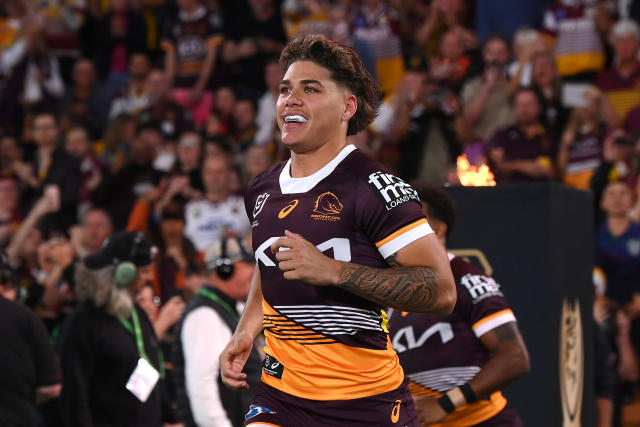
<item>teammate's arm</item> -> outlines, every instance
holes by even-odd
[[[256,264],[247,303],[237,327],[230,341],[219,356],[219,361],[223,383],[229,387],[236,390],[250,388],[246,380],[247,376],[242,371],[253,347],[253,342],[257,335],[261,332],[263,319],[262,299],[261,280],[258,265]]]
[[[275,241],[271,248],[286,279],[301,280],[314,285],[334,285],[377,303],[405,311],[434,313],[447,316],[453,309],[456,299],[456,290],[447,255],[442,245],[434,234],[421,237],[386,259],[392,268],[375,268],[347,262],[336,261],[324,255],[311,243],[298,234],[286,231],[286,236]]]
[[[481,370],[469,383],[478,398],[485,399],[494,392],[501,389],[523,375],[530,371],[530,361],[527,349],[516,322],[512,321],[499,326],[478,337],[482,343],[491,353],[491,357]]]

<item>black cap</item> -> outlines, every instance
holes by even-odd
[[[126,261],[132,262],[135,266],[139,267],[149,265],[153,259],[153,245],[149,238],[142,232],[128,232],[122,231],[113,234],[106,242],[100,252],[87,256],[84,260],[84,264],[90,269],[94,270],[117,264]]]

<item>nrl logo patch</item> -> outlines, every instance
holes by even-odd
[[[253,216],[254,220],[255,218],[260,212],[264,206],[269,196],[269,193],[263,193],[257,197],[253,212]]]

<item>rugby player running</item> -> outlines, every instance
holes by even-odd
[[[404,370],[410,380],[410,388],[423,426],[454,427],[476,426],[489,427],[522,427],[522,422],[515,410],[509,406],[499,390],[530,370],[528,352],[517,325],[516,319],[498,284],[478,268],[463,259],[450,255],[451,265],[457,288],[457,302],[453,312],[447,316],[401,312],[394,310],[390,313],[388,329]],[[416,185],[429,224],[444,244],[455,223],[456,212],[453,200],[443,189],[425,184]]]
[[[277,104],[277,119],[284,145],[291,149],[291,159],[262,173],[250,183],[245,196],[245,206],[252,224],[252,242],[257,264],[247,305],[233,337],[219,358],[224,383],[233,389],[247,388],[246,376],[242,371],[256,336],[264,329],[266,341],[261,387],[245,419],[245,426],[419,426],[417,416],[401,366],[388,338],[386,307],[407,311],[448,315],[455,305],[456,291],[445,249],[433,233],[422,213],[417,194],[408,184],[390,174],[347,142],[347,137],[364,129],[376,115],[377,99],[376,86],[353,49],[317,35],[304,35],[288,43],[280,58],[285,71]]]

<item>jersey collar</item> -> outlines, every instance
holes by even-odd
[[[357,148],[352,144],[349,144],[342,149],[332,160],[319,170],[313,174],[306,177],[296,178],[291,177],[290,173],[291,159],[288,160],[280,174],[279,181],[281,192],[283,194],[305,193],[309,191],[325,178],[330,175],[346,156]]]

